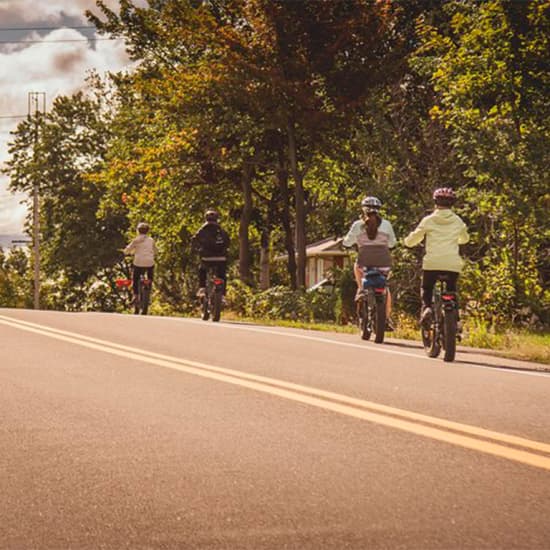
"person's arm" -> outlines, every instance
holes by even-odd
[[[135,253],[135,239],[133,239],[125,248],[122,252],[126,255],[130,255],[134,253]]]
[[[398,243],[397,242],[395,234],[393,227],[389,221],[388,222],[388,228],[389,240],[388,245],[390,249],[396,247],[394,246]]]
[[[346,248],[350,248],[357,243],[358,230],[360,226],[361,221],[355,221],[352,225],[346,236],[344,238],[342,242],[342,246]]]
[[[199,250],[200,246],[200,231],[199,229],[191,238],[191,250],[195,252]]]
[[[426,233],[426,230],[423,219],[419,224],[416,229],[411,232],[406,238],[405,236],[404,242],[405,246],[409,247],[413,247],[421,243],[424,238]]]
[[[460,245],[465,244],[470,241],[468,240],[470,239],[468,231],[466,224],[463,224],[462,229],[459,235],[458,240],[458,244]]]

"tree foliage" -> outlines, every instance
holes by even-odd
[[[14,137],[7,166],[13,189],[27,191],[38,181],[41,187],[43,252],[47,276],[84,289],[102,279],[111,282],[123,267],[118,250],[140,220],[149,221],[159,245],[158,300],[180,310],[190,309],[195,289],[195,260],[188,244],[207,207],[216,207],[232,237],[233,274],[250,288],[281,282],[293,290],[304,287],[306,243],[332,236],[341,236],[357,215],[360,198],[367,193],[380,196],[400,238],[409,231],[430,206],[432,189],[440,185],[453,185],[460,193],[459,212],[472,228],[473,240],[464,251],[469,259],[462,286],[471,313],[496,322],[549,322],[550,243],[548,165],[549,135],[548,68],[550,4],[546,1],[401,0],[151,0],[145,9],[123,0],[116,12],[98,0],[99,12],[87,15],[100,31],[123,38],[137,68],[130,74],[113,75],[108,82],[91,79],[87,92],[57,99],[50,113],[21,123]],[[397,249],[394,274],[397,307],[414,311],[418,304],[419,252]],[[286,267],[283,271],[268,259],[286,253]],[[84,304],[90,295],[83,291],[70,307]],[[267,295],[286,300],[279,289]],[[62,297],[52,307],[64,307]]]

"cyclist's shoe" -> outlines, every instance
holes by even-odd
[[[425,307],[421,315],[420,323],[422,328],[427,330],[430,328],[432,321],[433,316],[433,312],[431,308],[429,307]]]
[[[391,320],[392,319],[386,319],[385,328],[385,332],[393,332],[395,329]]]
[[[198,291],[196,296],[199,298],[201,298],[205,296],[206,294],[206,289],[204,287],[200,287]]]
[[[355,297],[355,301],[357,302],[362,299],[365,295],[365,293],[363,289],[361,288],[359,288],[356,293]]]

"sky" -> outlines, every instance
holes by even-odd
[[[129,69],[131,65],[122,42],[118,40],[88,40],[87,38],[107,38],[97,34],[94,29],[82,29],[68,28],[91,25],[83,14],[88,9],[100,16],[100,11],[95,4],[95,0],[0,0],[0,167],[8,158],[8,143],[12,137],[10,133],[22,119],[13,117],[28,115],[28,92],[46,92],[46,110],[50,107],[56,96],[73,94],[82,88],[88,71],[95,69],[101,76],[107,72]],[[9,180],[0,174],[0,235],[22,233],[27,209],[21,202],[26,197],[12,194],[8,189]],[[117,11],[119,0],[104,0],[107,6]],[[135,0],[135,5],[146,5],[145,0]]]

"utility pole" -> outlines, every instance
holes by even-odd
[[[35,179],[33,185],[33,242],[34,264],[34,309],[40,309],[40,253],[39,198],[39,188],[37,178],[35,173]],[[45,92],[28,92],[28,113],[29,121],[33,116],[35,121],[34,144],[34,149],[33,154],[36,159],[36,146],[38,134],[38,119],[36,115],[45,112],[46,95]]]

